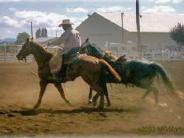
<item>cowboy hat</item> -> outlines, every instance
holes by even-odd
[[[64,25],[73,25],[73,23],[71,23],[69,19],[64,19],[60,25],[59,23],[59,27],[63,26]]]

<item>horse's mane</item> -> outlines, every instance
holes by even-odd
[[[87,48],[87,50],[89,50],[91,54],[96,55],[98,57],[102,58],[105,54],[105,52],[100,48],[95,46],[97,45],[89,43],[88,45],[83,48]]]
[[[38,50],[39,49],[42,54],[47,55],[50,57],[54,56],[53,55],[53,54],[49,52],[45,49],[44,48],[42,45],[36,42],[31,41],[30,43],[31,43],[33,47],[34,45],[37,49]]]

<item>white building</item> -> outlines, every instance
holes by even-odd
[[[120,43],[127,46],[133,50],[137,49],[136,48],[137,35],[136,22],[136,17],[135,13],[125,13],[123,14],[123,18],[121,18],[121,12],[114,12],[106,13],[96,12],[91,15],[89,15],[87,19],[82,22],[77,28],[80,32],[82,39],[84,40],[88,37],[89,37],[91,41],[97,44],[97,46],[102,47],[105,45],[108,47],[107,43],[115,44],[116,43]],[[161,13],[143,13],[140,18],[140,22],[141,40],[142,44],[145,49],[164,49],[168,47],[173,47],[178,45],[170,38],[170,30],[178,23],[184,23],[184,14],[175,14],[167,13],[169,14]],[[125,49],[121,47],[121,49],[118,48],[117,52],[118,51],[124,50]],[[122,28],[123,25],[123,30]]]

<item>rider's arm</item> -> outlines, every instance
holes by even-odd
[[[55,39],[49,43],[52,45],[62,45],[60,44],[65,43],[65,40],[66,42],[69,37],[69,33],[67,31],[63,33],[59,38]]]

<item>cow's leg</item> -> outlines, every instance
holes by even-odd
[[[42,99],[43,96],[45,91],[46,87],[48,84],[47,82],[40,81],[40,90],[39,97],[36,104],[35,103],[34,109],[38,108],[40,106]]]
[[[61,96],[67,104],[71,105],[72,104],[68,101],[70,100],[67,100],[67,99],[64,92],[62,85],[63,84],[58,83],[54,83],[55,86],[59,92]]]

